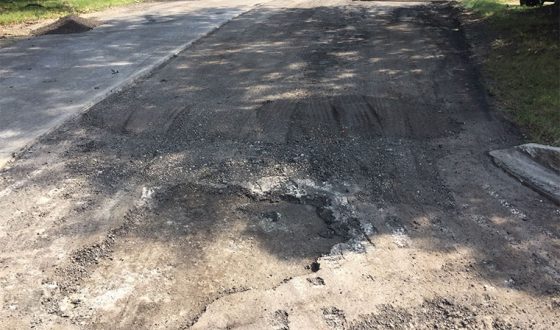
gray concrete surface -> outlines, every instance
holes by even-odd
[[[147,73],[196,40],[257,3],[257,0],[239,0],[233,1],[211,0],[207,1],[178,1],[146,4],[109,10],[87,16],[101,21],[102,25],[91,31],[79,34],[42,36],[24,40],[0,49],[0,168],[11,159],[13,154],[27,146],[37,138],[71,117],[82,112],[111,93],[137,78]]]
[[[511,148],[491,151],[489,154],[497,165],[529,187],[549,198],[556,203],[560,205],[560,148],[535,144],[525,144]]]
[[[529,143],[514,147],[518,150],[526,154],[542,165],[560,174],[560,147],[556,147],[552,146],[533,143]]]

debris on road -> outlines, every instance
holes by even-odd
[[[74,15],[70,15],[65,17],[61,18],[53,23],[38,29],[33,32],[34,35],[63,34],[82,33],[90,30],[96,27],[99,23],[97,21]]]

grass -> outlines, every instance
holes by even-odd
[[[109,7],[139,2],[139,0],[0,0],[0,25],[5,25],[18,23],[31,22],[49,18],[57,18],[65,15],[77,13],[83,13],[103,9]]]
[[[540,7],[523,7],[498,0],[463,0],[463,5],[483,18],[485,27],[492,36],[489,55],[486,59],[483,68],[486,75],[492,82],[489,87],[490,93],[495,95],[499,106],[526,132],[531,142],[545,143],[560,146],[560,57],[559,8],[551,5]]]

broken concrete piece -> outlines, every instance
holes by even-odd
[[[543,165],[555,171],[560,175],[560,147],[556,147],[538,144],[530,143],[515,147],[516,149],[525,153],[538,162]]]
[[[560,205],[560,148],[535,144],[526,144],[512,148],[492,151],[488,154],[493,158],[494,163],[529,187],[547,197],[556,203]]]

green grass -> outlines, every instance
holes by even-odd
[[[497,0],[463,0],[463,3],[466,8],[475,11],[484,15],[489,16],[494,14],[502,10],[507,7],[507,4],[501,1]]]
[[[103,9],[108,7],[138,2],[140,0],[0,0],[0,25],[38,21],[39,20],[49,18],[55,18],[74,13],[83,13]]]
[[[558,7],[547,5],[543,7],[522,7],[515,5],[507,5],[497,0],[464,0],[464,6],[484,17],[485,26],[493,37],[490,53],[484,64],[484,71],[492,82],[489,87],[491,92],[496,96],[499,106],[525,131],[532,142],[545,143],[560,146],[560,43]]]

